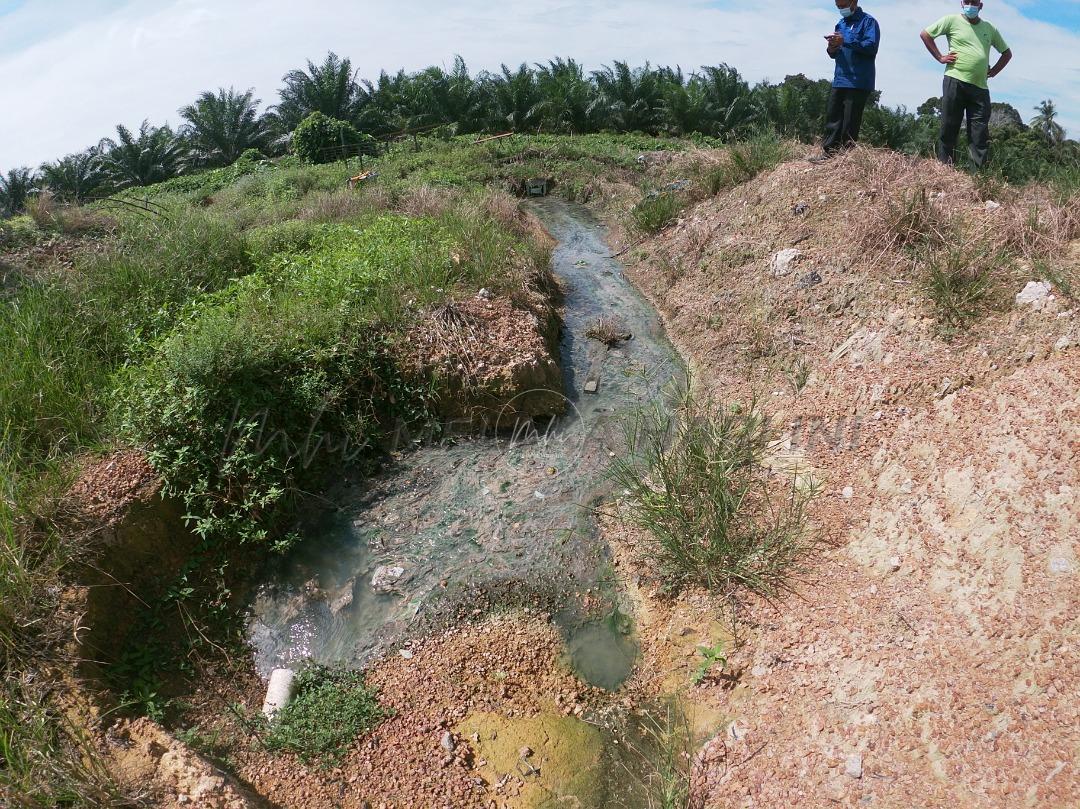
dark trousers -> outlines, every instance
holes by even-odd
[[[989,90],[946,76],[943,83],[941,131],[937,149],[938,160],[951,165],[955,160],[957,144],[961,124],[966,115],[971,161],[978,168],[982,168],[989,157],[989,123],[991,112],[991,99]]]
[[[831,154],[852,146],[857,142],[865,107],[870,94],[870,90],[832,87],[826,114],[826,124],[823,148],[825,152]]]

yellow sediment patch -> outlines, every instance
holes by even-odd
[[[523,809],[545,806],[589,807],[603,805],[603,788],[601,766],[603,739],[597,728],[575,717],[546,713],[526,718],[508,718],[498,714],[481,712],[470,715],[456,727],[457,732],[472,745],[480,774],[497,793],[510,799],[506,805]]]

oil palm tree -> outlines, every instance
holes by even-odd
[[[1056,120],[1058,113],[1052,100],[1043,100],[1035,109],[1038,114],[1031,122],[1030,127],[1042,135],[1050,143],[1056,146],[1062,144],[1065,139],[1065,130]]]
[[[0,176],[0,215],[7,217],[13,216],[24,211],[26,200],[36,187],[37,178],[30,168],[21,167],[9,170],[6,174]]]
[[[592,105],[592,111],[604,128],[609,128],[619,132],[645,132],[654,134],[659,130],[662,117],[664,83],[658,71],[653,70],[648,63],[638,68],[631,68],[627,63],[617,61],[610,67],[606,66],[592,74],[597,90],[597,96]]]
[[[61,159],[43,164],[40,168],[42,184],[56,197],[64,202],[81,203],[103,190],[107,180],[101,161],[101,152],[96,146],[84,151],[68,155]]]
[[[221,87],[216,94],[209,91],[203,92],[194,103],[178,110],[185,123],[179,134],[186,139],[192,152],[192,162],[208,166],[229,166],[247,149],[262,149],[266,143],[267,124],[258,114],[259,100],[254,98],[254,90],[239,93],[231,87],[227,90]]]
[[[472,79],[462,58],[457,55],[452,69],[448,71],[438,66],[432,66],[408,77],[404,85],[404,107],[408,109],[408,126],[415,127],[446,123],[457,124],[459,131],[468,132],[477,130],[481,117],[481,97],[478,84]]]
[[[503,64],[499,73],[484,73],[478,78],[486,127],[493,129],[508,128],[515,131],[522,131],[532,126],[537,118],[537,106],[542,99],[535,72],[524,62],[515,71]]]
[[[536,76],[540,99],[529,116],[553,132],[580,133],[595,130],[591,117],[597,95],[596,87],[586,74],[582,66],[574,60],[559,57],[543,65],[538,64]]]
[[[184,144],[168,126],[154,127],[144,120],[136,135],[123,125],[117,125],[117,140],[105,139],[97,146],[102,153],[101,166],[109,180],[118,188],[150,185],[179,175],[184,167],[186,152]]]
[[[320,112],[331,118],[356,124],[363,101],[361,88],[355,77],[350,60],[339,58],[335,52],[329,52],[321,65],[308,61],[306,70],[298,69],[290,71],[283,77],[284,86],[279,92],[280,102],[270,110],[271,120],[280,134],[287,134],[312,112]]]

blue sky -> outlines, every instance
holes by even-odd
[[[282,74],[332,50],[351,58],[362,76],[376,76],[381,68],[414,70],[433,63],[449,65],[459,52],[473,71],[561,56],[576,57],[591,69],[615,59],[680,65],[686,70],[723,61],[738,68],[749,81],[779,80],[789,73],[828,76],[832,65],[824,55],[821,37],[837,19],[833,0],[777,0],[771,3],[695,0],[419,0],[119,0],[0,0],[0,104],[7,125],[0,128],[0,171],[16,165],[33,165],[84,148],[113,133],[117,123],[135,126],[145,117],[156,123],[177,122],[176,111],[203,90],[232,85],[273,104]],[[1016,54],[1013,64],[991,86],[995,99],[1013,103],[1027,119],[1040,99],[1053,98],[1071,135],[1080,137],[1080,0],[986,0],[984,16],[1000,28]],[[960,0],[864,0],[863,6],[882,23],[883,41],[878,70],[884,103],[912,107],[940,93],[941,67],[929,58],[918,39],[919,31],[937,18],[958,9]]]

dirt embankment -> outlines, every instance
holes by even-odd
[[[1077,276],[1080,202],[1059,204],[1031,190],[991,200],[965,176],[931,162],[861,149],[821,167],[797,160],[689,210],[678,224],[631,253],[631,273],[658,306],[674,339],[698,367],[698,382],[726,401],[758,399],[785,433],[776,453],[778,467],[811,469],[824,488],[812,512],[815,528],[828,543],[792,596],[777,604],[745,602],[738,613],[745,635],[727,662],[730,676],[691,691],[693,698],[726,717],[696,762],[695,789],[700,806],[1076,806],[1080,800],[1080,714],[1075,697],[1080,678],[1080,432],[1080,305],[1055,281],[1032,304],[1014,300],[1029,282]],[[975,320],[946,341],[931,308],[923,266],[903,247],[910,223],[902,215],[914,199],[933,221],[959,227],[966,247],[979,242],[1019,257],[992,265],[992,288]],[[615,523],[606,528],[627,568],[638,567],[646,661],[658,691],[672,688],[671,671],[685,670],[687,625],[700,626],[706,594],[691,594],[673,603],[660,600],[634,547],[641,538]]]

